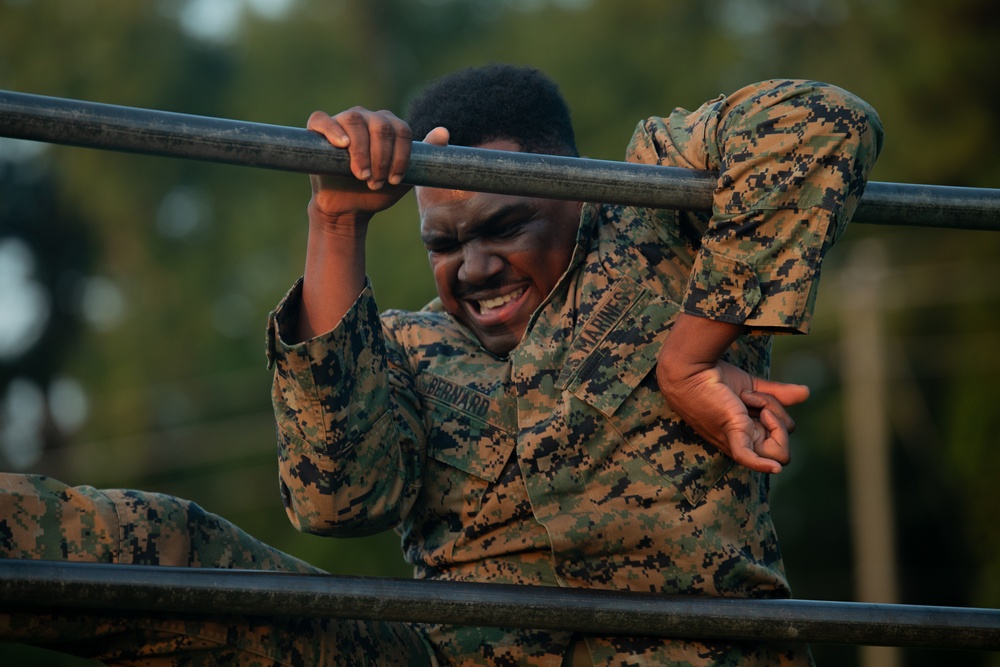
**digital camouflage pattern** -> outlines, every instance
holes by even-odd
[[[184,619],[152,613],[109,614],[57,613],[16,613],[6,608],[0,612],[0,639],[38,645],[116,665],[211,667],[226,665],[245,667],[316,667],[320,665],[427,665],[426,652],[421,640],[408,627],[390,623],[348,622],[326,619],[283,619],[247,616],[229,618],[192,615]],[[99,490],[89,487],[69,487],[53,479],[30,475],[0,474],[0,557],[78,562],[247,569],[315,573],[320,571],[253,538],[234,525],[188,501],[161,494],[127,490]]]
[[[847,225],[882,142],[878,117],[868,105],[840,89],[815,82],[771,81],[742,89],[689,112],[682,110],[640,123],[628,149],[627,160],[720,171],[712,215],[586,204],[572,264],[548,299],[534,315],[524,338],[507,358],[495,358],[435,302],[422,311],[379,314],[369,285],[333,333],[290,347],[280,335],[296,319],[297,286],[275,312],[269,332],[269,355],[275,366],[273,397],[278,426],[281,490],[290,518],[301,530],[326,535],[359,535],[396,527],[418,578],[761,598],[790,596],[768,507],[768,476],[739,467],[703,441],[664,404],[652,372],[661,343],[679,312],[747,325],[754,333],[737,340],[725,358],[756,375],[768,374],[771,333],[807,331],[823,255]],[[663,641],[638,638],[586,637],[587,648],[594,665],[769,665],[810,663],[804,646]],[[560,665],[572,637],[564,632],[422,626],[443,665]]]

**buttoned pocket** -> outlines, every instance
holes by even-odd
[[[425,501],[436,506],[440,513],[472,517],[479,511],[485,491],[497,481],[514,448],[514,436],[500,424],[500,408],[490,397],[441,376],[427,374],[419,381],[427,413],[428,439],[427,444],[428,466],[424,484],[426,493]]]

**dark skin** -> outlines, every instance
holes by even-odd
[[[438,293],[445,308],[467,327],[492,354],[503,358],[519,343],[532,314],[550,293],[568,265],[574,247],[580,212],[580,203],[506,195],[487,195],[464,191],[418,187],[417,198],[421,219],[421,235],[427,250]],[[512,141],[497,141],[486,144],[482,148],[513,151],[520,148]]]
[[[556,285],[569,263],[579,220],[580,203],[430,188],[416,189],[422,232],[442,305],[478,338],[486,350],[502,359],[523,337],[529,317]],[[315,175],[311,179],[313,193],[308,208],[310,225],[297,340],[305,340],[334,328],[354,303],[365,285],[365,238],[373,215],[392,206],[409,189],[400,183],[409,163],[412,135],[407,125],[389,112],[354,108],[332,116],[315,111],[306,127],[325,136],[333,146],[349,150],[355,180]],[[777,473],[790,461],[789,436],[795,425],[785,408],[808,399],[808,387],[759,379],[721,360],[722,354],[745,331],[742,326],[681,313],[659,353],[656,373],[659,387],[669,406],[701,435],[740,464],[759,472]],[[437,127],[423,141],[446,146],[449,132]],[[481,147],[521,150],[513,141],[497,141]]]

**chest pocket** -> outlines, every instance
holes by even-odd
[[[497,481],[514,448],[515,438],[504,425],[501,405],[491,397],[438,375],[424,374],[419,383],[427,412],[428,439],[427,456],[439,465],[429,465],[424,485],[428,498],[434,498],[440,510],[447,514],[475,515],[479,510],[485,491]]]
[[[634,452],[677,490],[692,505],[696,505],[733,465],[732,460],[704,441],[669,409],[658,390],[653,371],[660,347],[679,311],[679,306],[624,276],[609,290],[576,337],[569,359],[559,379],[559,387],[600,413]]]

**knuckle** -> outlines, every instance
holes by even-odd
[[[401,127],[398,128],[396,134],[398,139],[402,139],[408,141],[412,141],[413,137],[412,131],[409,126],[404,123]]]
[[[356,106],[337,115],[335,119],[343,125],[356,127],[365,125],[367,112],[364,108]]]
[[[379,139],[387,141],[391,141],[395,139],[396,135],[395,129],[390,125],[381,123],[372,128],[374,135]]]

